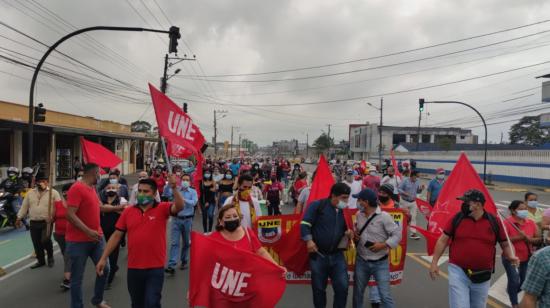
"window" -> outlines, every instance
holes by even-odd
[[[460,138],[462,140],[464,140],[466,137],[467,136],[461,135]]]
[[[404,134],[394,134],[393,133],[392,144],[396,145],[401,143],[405,143],[406,141],[406,135]]]

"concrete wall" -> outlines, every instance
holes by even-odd
[[[487,175],[494,181],[514,183],[525,185],[550,186],[550,150],[516,150],[514,151],[488,151],[487,164]],[[429,173],[433,173],[435,169],[441,167],[450,172],[454,166],[461,152],[456,151],[448,152],[424,152],[396,153],[396,159],[413,159],[417,161],[417,168],[422,172]],[[482,178],[483,173],[484,151],[468,151],[466,154],[476,170]]]

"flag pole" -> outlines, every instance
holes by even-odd
[[[505,234],[507,239],[508,244],[510,247],[512,253],[512,257],[515,258],[516,258],[516,254],[514,246],[513,246],[511,241],[503,219],[499,210],[497,209],[496,211],[499,218],[501,222],[504,229]]]
[[[161,137],[161,140],[162,148],[166,161],[168,172],[170,175],[172,172],[172,170],[170,160],[168,155],[167,152],[165,139]]]

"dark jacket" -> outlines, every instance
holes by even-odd
[[[316,244],[320,252],[324,254],[330,254],[337,251],[337,247],[345,233],[346,227],[343,210],[336,209],[330,202],[328,198],[313,202],[309,205],[301,222],[301,236],[304,241],[310,240],[312,239]]]

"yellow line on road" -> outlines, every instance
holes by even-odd
[[[430,268],[430,264],[419,257],[420,254],[416,253],[407,253],[408,258],[409,257],[421,265],[428,269]],[[500,308],[504,307],[489,297],[487,301],[488,306],[495,308]],[[448,274],[440,270],[439,275],[444,278],[448,280]],[[426,254],[421,254],[424,255]]]

